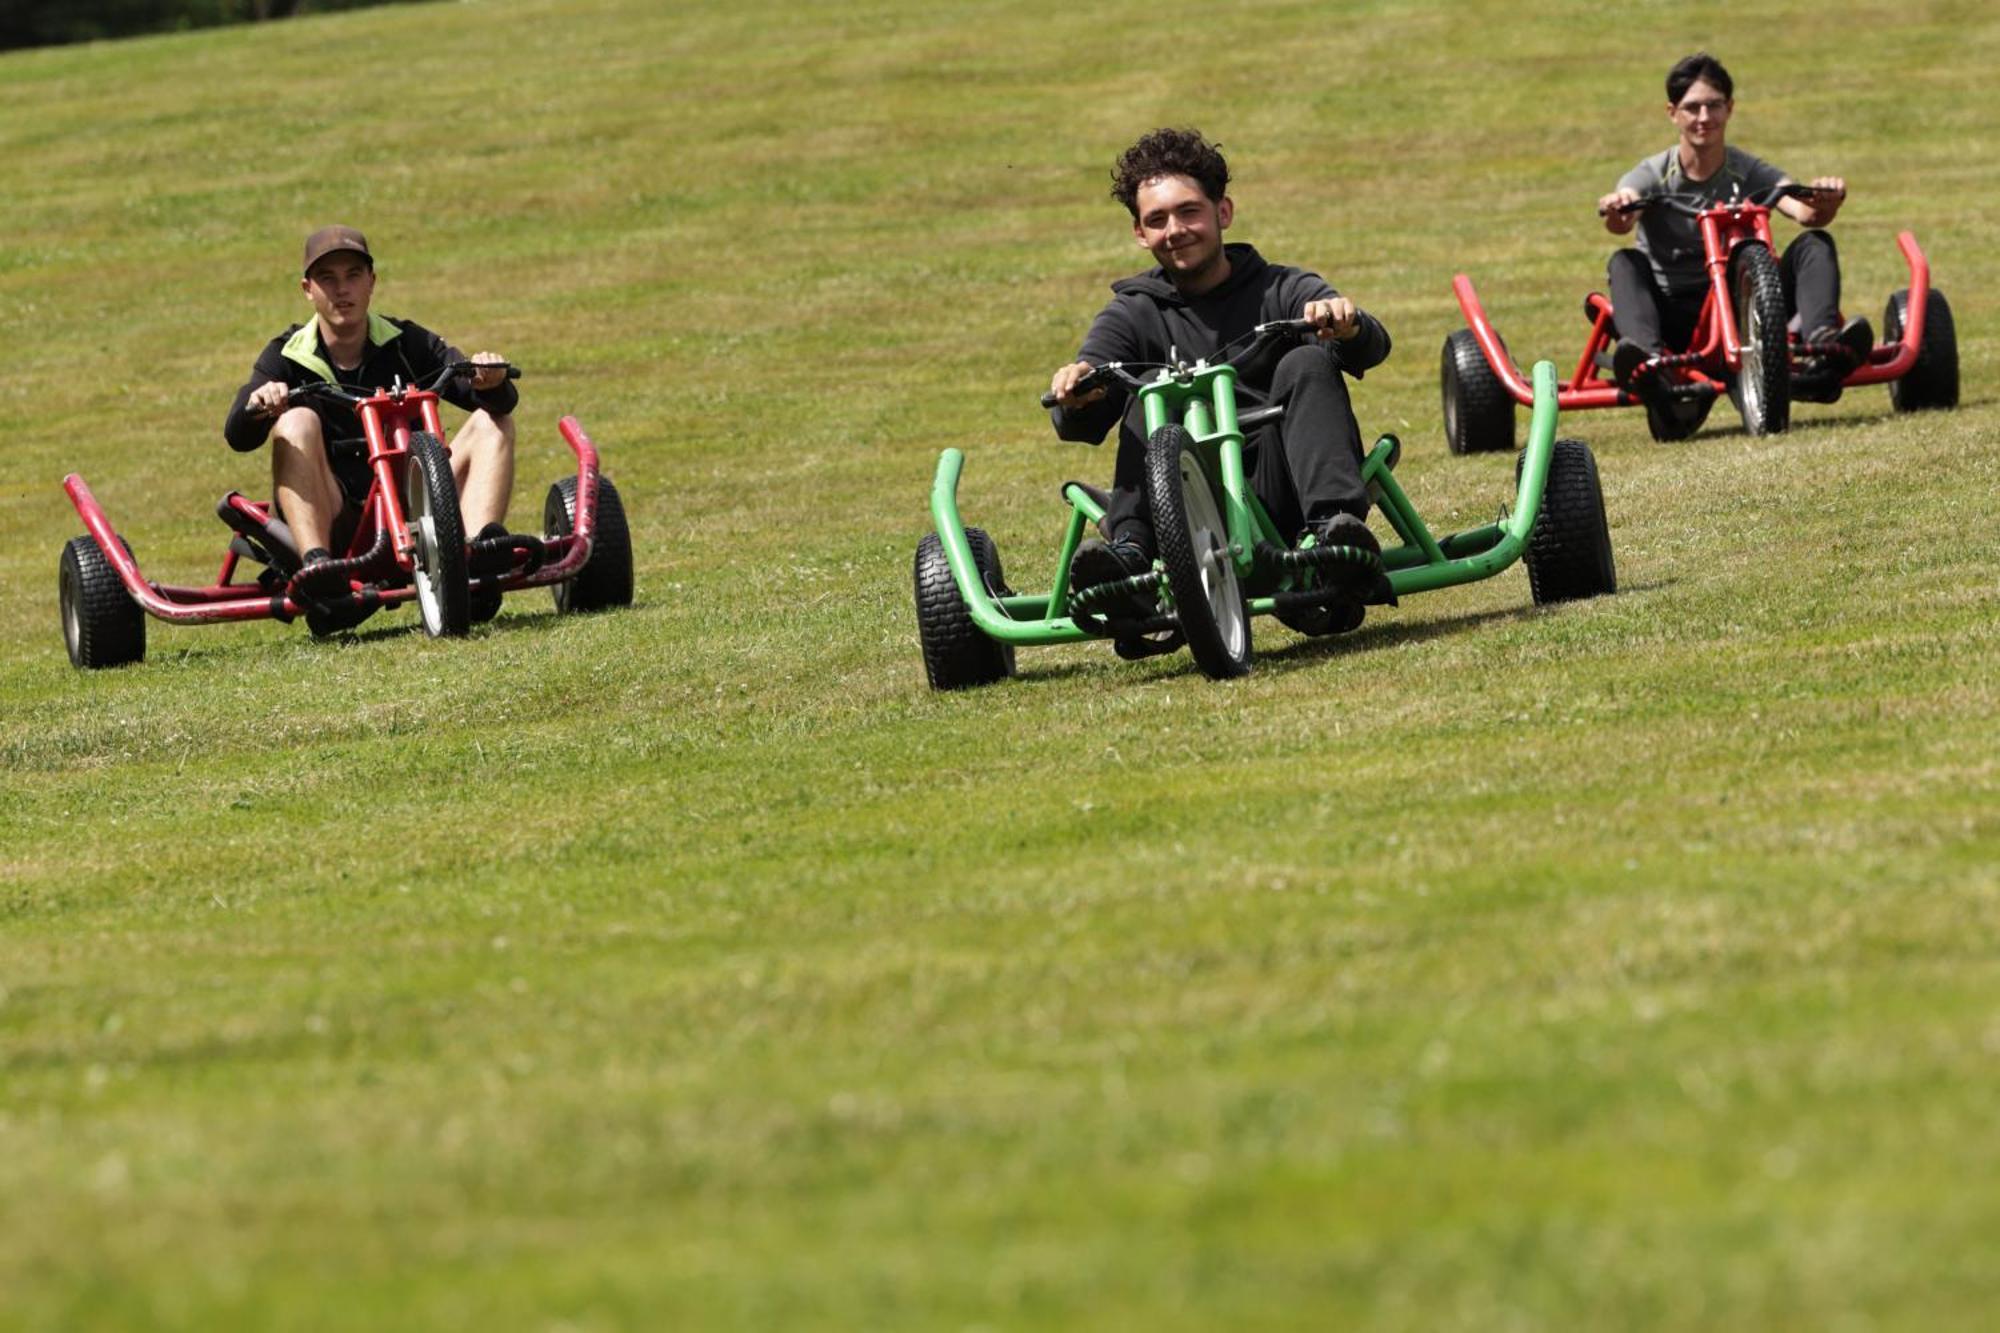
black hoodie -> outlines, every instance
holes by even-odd
[[[1234,242],[1224,246],[1232,271],[1220,285],[1197,297],[1184,297],[1160,267],[1113,283],[1114,299],[1098,314],[1076,358],[1096,366],[1109,362],[1166,362],[1172,355],[1188,361],[1208,356],[1262,322],[1300,317],[1308,301],[1329,299],[1339,294],[1315,272],[1265,262],[1251,245]],[[1125,412],[1130,393],[1114,384],[1102,400],[1078,411],[1051,408],[1051,418],[1060,439],[1094,444],[1101,442]],[[1391,344],[1385,328],[1371,316],[1357,311],[1360,332],[1349,341],[1324,343],[1343,370],[1357,378],[1387,358]],[[1238,384],[1256,398],[1267,396],[1278,359],[1298,343],[1282,341],[1238,368]]]

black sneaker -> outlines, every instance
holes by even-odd
[[[1637,381],[1650,358],[1647,352],[1637,344],[1629,342],[1619,342],[1613,354],[1613,374],[1619,387],[1635,393],[1639,392]]]
[[[1670,406],[1665,382],[1653,356],[1636,344],[1621,341],[1613,355],[1614,376],[1620,388],[1632,394],[1648,407],[1649,412],[1663,412]]]
[[[1864,316],[1847,321],[1835,336],[1835,340],[1851,360],[1853,369],[1867,364],[1876,342],[1871,325]]]
[[[1332,595],[1329,605],[1336,630],[1310,630],[1306,632],[1337,632],[1357,626],[1361,620],[1347,608],[1357,609],[1366,602],[1391,600],[1379,560],[1381,548],[1379,540],[1363,519],[1355,514],[1343,512],[1315,526],[1313,533],[1315,548],[1344,548],[1365,553],[1372,559],[1335,561],[1319,567],[1319,581]]]
[[[1071,589],[1073,595],[1086,589],[1151,573],[1153,566],[1152,558],[1136,543],[1125,539],[1111,544],[1092,537],[1080,545],[1071,563]],[[1092,605],[1087,610],[1111,619],[1143,619],[1155,614],[1156,604],[1153,592],[1149,589],[1124,592]]]
[[[1329,520],[1318,525],[1314,531],[1316,545],[1322,547],[1349,547],[1358,548],[1379,556],[1381,549],[1379,540],[1362,517],[1342,511]]]
[[[292,599],[302,604],[320,603],[340,598],[350,591],[351,584],[344,571],[335,568],[332,553],[324,547],[308,550],[302,558],[300,569],[288,582],[287,591]]]

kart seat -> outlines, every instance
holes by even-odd
[[[1593,292],[1586,297],[1582,309],[1586,322],[1595,325],[1597,318],[1596,303],[1601,302],[1608,308],[1610,304],[1609,300],[1598,293]],[[1613,338],[1618,337],[1614,315],[1606,320],[1606,334]]]
[[[1058,492],[1064,496],[1064,502],[1068,503],[1067,491],[1073,486],[1088,497],[1102,510],[1108,510],[1111,503],[1111,496],[1106,490],[1082,481],[1065,481]],[[1101,534],[1108,541],[1110,536],[1100,520],[1098,526]]]
[[[274,507],[247,500],[239,491],[231,491],[219,500],[216,508],[217,516],[236,534],[229,547],[240,557],[252,559],[271,567],[295,571],[300,562],[300,555],[289,529],[282,519],[273,516]]]

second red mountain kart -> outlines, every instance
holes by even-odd
[[[631,539],[618,491],[599,471],[596,448],[574,417],[562,417],[558,428],[578,460],[578,471],[551,486],[544,509],[544,535],[511,534],[501,544],[467,542],[435,392],[449,377],[469,375],[482,368],[463,362],[448,365],[424,388],[397,386],[362,396],[324,382],[291,390],[294,405],[322,397],[352,404],[365,432],[371,485],[336,568],[348,581],[344,597],[306,598],[295,587],[301,557],[274,506],[230,491],[215,510],[233,535],[213,584],[173,586],[148,579],[78,473],[65,477],[64,488],[88,531],[66,543],[59,565],[59,608],[68,656],[77,668],[111,667],[142,660],[145,652],[147,615],[176,624],[304,617],[316,634],[351,625],[378,609],[415,601],[424,630],[433,637],[465,635],[474,621],[492,616],[503,593],[531,586],[550,586],[559,613],[630,604],[633,588]],[[247,582],[237,579],[245,561],[261,567]]]
[[[1698,218],[1710,286],[1690,343],[1682,352],[1657,359],[1665,390],[1648,408],[1649,429],[1656,440],[1682,440],[1698,430],[1718,396],[1730,396],[1751,436],[1782,432],[1789,427],[1793,374],[1805,358],[1829,355],[1833,348],[1807,344],[1790,328],[1769,222],[1770,206],[1780,197],[1811,198],[1812,188],[1793,184],[1701,210],[1673,195],[1653,195],[1627,208],[1675,207]],[[1840,381],[1843,388],[1886,382],[1893,407],[1900,412],[1956,406],[1960,392],[1953,314],[1942,292],[1931,288],[1928,262],[1911,231],[1896,237],[1909,269],[1909,285],[1889,296],[1879,345]],[[1452,284],[1468,326],[1449,335],[1442,348],[1441,385],[1448,448],[1458,454],[1513,448],[1515,405],[1532,403],[1532,391],[1479,302],[1470,278],[1460,273]],[[1643,400],[1614,381],[1610,368],[1618,331],[1610,300],[1593,291],[1582,308],[1591,330],[1573,372],[1559,390],[1558,403],[1564,411],[1631,405]]]

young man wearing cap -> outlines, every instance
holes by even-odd
[[[470,415],[449,443],[465,526],[483,541],[502,536],[513,481],[514,409],[519,395],[501,368],[505,358],[486,351],[469,358],[417,323],[374,314],[370,308],[375,282],[372,256],[364,235],[351,227],[329,225],[306,238],[301,287],[313,310],[313,318],[274,337],[259,356],[225,421],[224,437],[236,451],[253,451],[269,437],[273,446],[272,472],[277,503],[303,559],[293,586],[302,598],[335,597],[347,590],[346,576],[328,567],[335,539],[349,533],[371,482],[362,430],[356,414],[343,403],[290,407],[290,389],[314,382],[333,382],[358,392],[428,382],[446,363],[468,360],[497,368],[475,372],[469,384],[449,379],[438,392]],[[488,616],[497,610],[497,598],[475,610]]]
[[[1341,372],[1358,377],[1388,356],[1391,341],[1383,326],[1311,271],[1267,263],[1251,245],[1222,242],[1234,212],[1227,165],[1219,149],[1194,130],[1159,129],[1145,136],[1122,154],[1114,169],[1112,195],[1131,212],[1133,240],[1155,258],[1156,268],[1112,283],[1113,299],[1098,315],[1074,360],[1053,373],[1051,421],[1059,438],[1095,444],[1120,427],[1112,499],[1103,523],[1110,540],[1085,542],[1072,564],[1073,582],[1079,589],[1149,571],[1157,548],[1143,490],[1146,441],[1142,411],[1134,395],[1118,385],[1077,392],[1075,387],[1097,364],[1204,358],[1268,320],[1305,318],[1319,325],[1318,341],[1274,350],[1239,367],[1238,390],[1246,406],[1284,405],[1280,421],[1254,430],[1244,444],[1249,484],[1282,532],[1312,532],[1319,543],[1381,549],[1365,521],[1370,503],[1361,478],[1362,443]],[[1342,619],[1358,624],[1363,587]],[[1134,603],[1120,610],[1143,615],[1148,608]]]
[[[1607,269],[1619,335],[1613,366],[1621,385],[1650,399],[1659,381],[1651,373],[1655,357],[1683,347],[1691,337],[1710,284],[1697,219],[1667,207],[1626,214],[1614,208],[1655,194],[1674,194],[1700,206],[1748,196],[1792,181],[1783,171],[1724,141],[1733,108],[1733,79],[1717,59],[1701,51],[1676,62],[1666,78],[1667,113],[1680,134],[1676,146],[1642,160],[1597,204],[1607,230],[1617,236],[1640,230],[1636,247],[1614,252]],[[1843,204],[1847,188],[1842,177],[1819,177],[1810,184],[1824,193],[1811,200],[1781,198],[1773,206],[1807,229],[1786,248],[1780,266],[1787,303],[1811,343],[1837,343],[1840,363],[1795,378],[1793,394],[1815,401],[1837,402],[1845,374],[1871,351],[1874,336],[1866,320],[1839,321],[1840,276],[1834,239],[1825,231]]]

